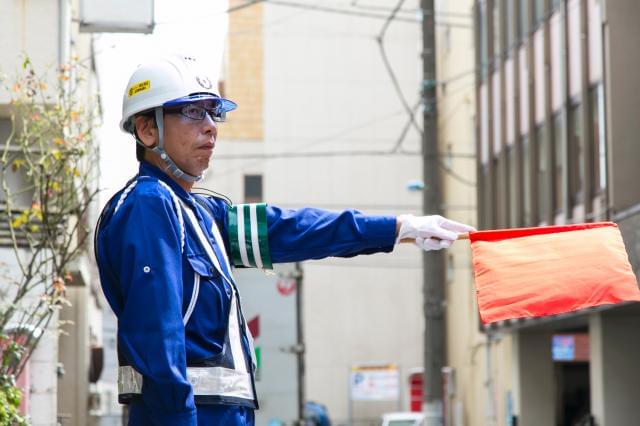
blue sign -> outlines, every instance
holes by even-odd
[[[555,361],[573,361],[575,358],[575,337],[572,335],[554,335],[552,339],[552,359]]]

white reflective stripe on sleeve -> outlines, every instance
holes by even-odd
[[[195,307],[199,292],[200,282],[200,275],[194,271],[194,284],[193,288],[190,302],[186,312],[183,318],[183,325],[186,325],[190,318],[192,314]]]
[[[253,400],[253,392],[250,374],[247,373],[221,367],[187,367],[187,379],[192,386],[194,395],[197,396],[223,396]],[[118,368],[118,390],[119,394],[140,394],[142,388],[143,378],[141,374],[136,371],[130,366],[123,366]]]
[[[250,217],[251,241],[253,252],[253,256],[256,263],[256,267],[263,270],[263,264],[260,251],[259,244],[258,222],[257,217],[256,204],[249,204],[250,213]]]
[[[240,253],[241,259],[244,266],[250,267],[252,266],[249,262],[248,258],[247,251],[245,236],[245,230],[244,223],[245,219],[244,214],[244,210],[241,205],[237,209],[238,236],[238,242]]]
[[[123,203],[126,198],[131,191],[136,186],[137,182],[137,180],[135,180],[126,188],[125,189],[121,195],[114,209],[114,215]]]

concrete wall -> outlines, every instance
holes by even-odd
[[[223,192],[242,203],[242,174],[262,173],[264,177],[264,199],[272,204],[293,208],[309,205],[334,210],[354,207],[371,214],[420,213],[421,195],[406,190],[407,182],[421,178],[421,158],[417,155],[382,155],[392,150],[407,119],[384,67],[375,38],[383,24],[382,20],[290,8],[264,3],[262,7],[262,46],[256,38],[260,27],[255,21],[250,30],[236,31],[234,21],[241,11],[230,15],[230,37],[225,89],[231,99],[242,84],[255,94],[260,94],[260,83],[247,77],[244,81],[233,80],[234,61],[250,61],[251,75],[260,77],[264,88],[262,117],[254,108],[259,98],[247,98],[239,105],[237,121],[242,109],[253,111],[254,123],[244,122],[245,129],[256,129],[245,138],[232,123],[232,112],[227,123],[221,125],[212,167],[203,186]],[[422,366],[422,314],[420,260],[419,252],[414,247],[398,247],[393,254],[344,260],[332,259],[305,264],[305,330],[307,342],[307,398],[326,404],[334,422],[344,422],[348,416],[347,384],[350,366],[357,363],[390,362],[398,364],[403,371]],[[394,22],[388,30],[386,41],[388,53],[405,95],[412,105],[418,98],[420,87],[420,25],[416,22]],[[383,406],[358,404],[353,411],[359,418],[376,418],[382,411],[398,409],[397,401]],[[420,146],[420,137],[412,129],[401,148],[416,153]],[[309,156],[309,152],[325,152],[377,151],[380,155],[333,155]],[[418,1],[406,2],[405,9],[416,10]],[[396,3],[388,0],[379,5],[392,9]],[[258,130],[261,123],[264,127],[262,141]],[[403,394],[407,391],[403,372]],[[259,54],[264,54],[261,70]],[[264,159],[265,154],[276,158]]]
[[[612,197],[610,204],[616,212],[637,204],[640,199],[640,188],[631,177],[637,175],[637,165],[640,160],[640,145],[637,138],[640,133],[640,99],[637,95],[638,82],[636,70],[640,67],[640,51],[636,48],[640,43],[640,34],[637,23],[640,16],[640,3],[633,0],[603,0],[605,25],[604,40],[606,86],[607,132],[609,152],[608,165]]]
[[[551,425],[555,424],[555,397],[554,368],[551,349],[552,332],[547,330],[535,331],[520,331],[514,336],[517,340],[515,359],[518,377],[516,393],[518,412],[518,426]]]
[[[61,49],[61,30],[65,31],[66,27],[59,25],[60,14],[67,14],[67,0],[56,1],[36,0],[16,0],[2,2],[0,18],[0,73],[11,77],[20,71],[24,53],[29,56],[36,69],[41,70],[47,69],[52,70],[58,65],[60,60],[67,53]],[[0,104],[8,104],[10,93],[4,90],[0,90]],[[61,10],[60,5],[64,6]]]
[[[640,326],[640,313],[621,313],[614,311],[592,315],[590,325],[591,349],[591,390],[592,410],[597,424],[609,426],[622,426],[634,423],[640,414],[640,408],[637,397],[637,389],[640,382],[640,371],[637,367],[637,361],[640,354],[640,342],[633,338]]]
[[[68,287],[67,296],[74,309],[63,309],[60,314],[60,320],[71,322],[63,327],[64,333],[59,337],[58,359],[65,372],[58,380],[58,388],[65,391],[59,393],[57,402],[58,406],[58,415],[64,425],[87,425],[88,398],[89,342],[88,308],[87,303],[89,296],[88,287]]]

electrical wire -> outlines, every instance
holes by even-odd
[[[384,40],[387,30],[392,22],[397,18],[397,14],[406,0],[399,0],[383,25],[377,39],[380,48],[380,52],[387,71],[391,79],[397,94],[408,116],[407,123],[403,128],[399,137],[391,151],[392,154],[405,153],[401,149],[402,144],[410,127],[414,127],[422,139],[424,136],[423,131],[417,124],[415,120],[415,113],[420,104],[420,101],[412,107],[410,107],[399,85],[397,77],[386,54],[384,46]],[[475,182],[466,179],[447,166],[439,157],[438,164],[443,171],[456,180],[468,186],[476,186]],[[457,80],[471,73],[471,71],[465,71],[449,79],[451,81]],[[438,101],[436,99],[426,101],[434,104]]]
[[[379,13],[368,12],[361,10],[355,10],[336,7],[323,6],[318,4],[311,5],[287,0],[254,0],[235,6],[231,7],[223,11],[201,15],[195,18],[199,20],[236,12],[261,3],[266,3],[284,7],[296,8],[341,15],[353,16],[362,18],[381,19],[388,19],[386,15]],[[467,29],[471,29],[473,25],[440,20],[436,20],[434,25]],[[418,23],[422,22],[421,17],[396,17],[395,20],[403,22],[414,23]],[[155,22],[155,25],[162,25],[171,24],[187,19],[193,21],[193,17],[181,19]]]

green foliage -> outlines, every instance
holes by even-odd
[[[2,376],[0,379],[0,426],[17,426],[28,425],[28,423],[19,411],[19,406],[22,399],[22,393],[20,389],[16,387],[12,377]]]
[[[85,65],[76,59],[52,73],[40,75],[27,56],[15,80],[0,77],[0,90],[11,95],[10,107],[12,131],[7,140],[0,140],[0,226],[10,235],[3,234],[2,244],[13,247],[16,267],[3,275],[0,293],[0,425],[27,424],[15,412],[22,395],[9,378],[18,376],[57,311],[69,303],[65,296],[66,288],[73,280],[74,262],[87,251],[87,239],[90,234],[88,213],[97,195],[97,148],[93,138],[96,115],[92,101],[83,92]]]

